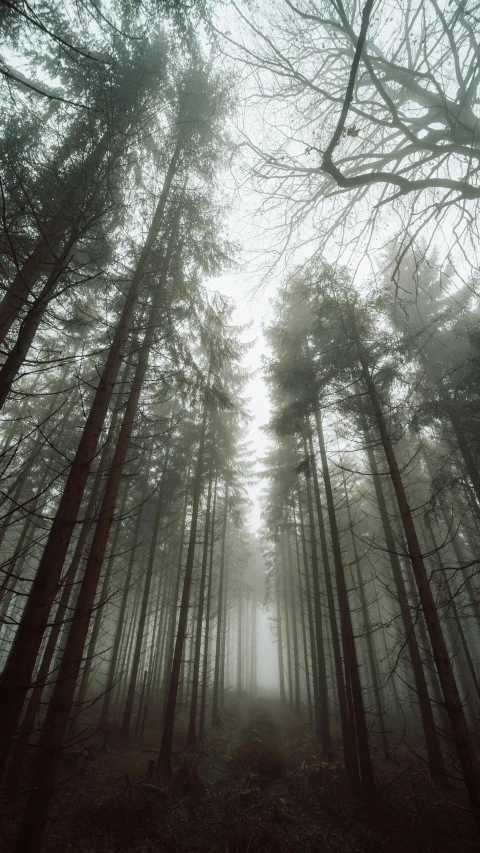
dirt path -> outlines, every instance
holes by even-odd
[[[480,849],[463,811],[459,812],[434,796],[423,766],[407,759],[394,766],[377,761],[378,794],[366,802],[354,798],[346,786],[341,761],[324,761],[304,722],[298,722],[276,702],[232,698],[223,716],[224,729],[211,732],[196,752],[183,752],[184,734],[180,720],[175,756],[176,771],[173,779],[147,779],[148,762],[157,755],[159,736],[151,731],[143,741],[100,754],[59,789],[44,853],[250,853],[416,853],[451,853]]]

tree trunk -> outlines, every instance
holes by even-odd
[[[221,553],[219,577],[218,603],[216,633],[215,663],[214,668],[214,679],[212,709],[212,727],[218,727],[220,720],[219,716],[220,698],[220,684],[221,676],[220,669],[221,665],[222,631],[223,606],[225,574],[225,562],[226,540],[228,517],[228,483],[225,490],[225,504],[221,546]]]
[[[293,511],[293,520],[297,560],[297,567],[299,590],[299,601],[301,620],[304,657],[306,692],[310,728],[314,732],[314,717],[311,694],[310,672],[305,614],[304,594],[302,587],[302,578],[300,554],[300,547],[294,504]],[[301,522],[303,561],[304,559],[305,594],[310,643],[314,692],[318,689],[318,683],[315,656],[315,636],[313,624],[313,619],[310,596],[310,589],[308,575],[308,562],[304,537],[303,522],[303,516]]]
[[[71,707],[97,587],[116,503],[119,487],[137,411],[138,403],[161,306],[167,271],[173,248],[171,235],[160,280],[154,293],[151,312],[139,355],[131,390],[127,402],[115,452],[107,480],[105,491],[78,599],[55,686],[45,720],[35,776],[36,783],[29,797],[18,839],[18,845],[30,843],[32,851],[40,850],[50,801],[53,794],[53,787]]]
[[[135,730],[135,736],[138,736],[141,724],[141,719],[146,693],[147,682],[148,674],[148,670],[145,670],[143,676],[141,691],[139,699],[139,708],[136,721]]]
[[[418,699],[431,774],[434,781],[446,784],[445,767],[435,723],[423,666],[400,563],[396,549],[394,536],[381,481],[372,445],[371,437],[366,427],[364,427],[365,446],[372,476],[388,555],[404,628],[404,632],[411,662],[416,692]]]
[[[344,471],[342,471],[342,477],[348,518],[354,555],[355,575],[355,582],[358,587],[364,627],[370,673],[375,703],[376,715],[379,723],[383,753],[385,760],[390,760],[390,754],[386,731],[382,692],[377,671],[376,658],[372,636],[372,629],[364,585],[360,570],[360,562],[354,530],[350,503]]]
[[[41,439],[34,442],[33,447],[26,461],[22,467],[13,488],[6,493],[0,502],[0,506],[5,502],[9,501],[9,508],[2,518],[4,520],[13,515],[18,509],[20,502],[24,511],[28,512],[28,505],[33,498],[20,500],[25,485],[32,470],[32,466],[37,462],[40,452],[45,445],[51,442],[56,433],[59,431],[61,436],[67,419],[71,413],[73,408],[73,404],[65,406],[65,410],[60,420]],[[52,401],[50,406],[44,419],[44,423],[48,421],[54,412],[57,405],[56,395],[52,395]],[[0,548],[2,547],[5,535],[9,527],[9,523],[0,525]]]
[[[316,710],[316,736],[322,743],[323,752],[326,754],[332,751],[326,669],[325,650],[321,601],[319,567],[316,530],[313,507],[313,503],[310,474],[314,473],[314,486],[315,488],[316,468],[310,426],[307,422],[308,442],[304,436],[303,443],[305,456],[309,461],[309,470],[306,478],[307,500],[307,506],[310,530],[311,569],[312,573],[315,627],[316,645],[313,651],[316,656],[316,667],[318,674],[319,683],[317,691],[319,706]],[[327,551],[323,555],[325,573],[329,571]],[[315,491],[317,491],[318,485],[317,481]]]
[[[283,643],[282,620],[281,609],[280,586],[278,572],[277,570],[276,587],[276,600],[277,622],[277,638],[278,660],[279,673],[280,691],[280,702],[286,705],[285,678],[283,652]]]
[[[349,694],[347,694],[348,677],[343,665],[340,639],[337,621],[336,605],[335,601],[327,542],[325,523],[318,479],[316,459],[313,450],[313,443],[310,427],[307,423],[310,442],[310,462],[312,471],[317,514],[328,607],[335,671],[340,719],[342,734],[345,766],[347,775],[354,783],[358,785],[359,773],[355,727],[353,718],[348,709]]]
[[[442,398],[448,402],[450,413],[450,420],[455,437],[458,443],[458,448],[462,456],[478,502],[480,505],[480,473],[478,469],[474,458],[463,430],[458,417],[452,409],[453,405],[445,390]]]
[[[135,582],[136,588],[127,630],[124,647],[122,650],[122,671],[118,683],[119,687],[116,698],[116,706],[124,706],[128,684],[128,679],[135,635],[135,627],[137,623],[138,612],[140,607],[141,589],[140,579],[138,576]]]
[[[129,740],[130,732],[130,722],[132,713],[144,634],[149,597],[155,559],[166,485],[167,469],[169,454],[169,447],[167,447],[156,506],[153,527],[145,576],[144,586],[136,639],[131,667],[129,684],[121,728],[121,735],[124,740]]]
[[[288,702],[290,709],[293,710],[294,698],[292,670],[292,663],[290,625],[290,615],[289,598],[287,592],[286,562],[285,559],[285,537],[282,535],[281,544],[281,579],[284,607],[286,644],[287,670]]]
[[[133,538],[121,602],[119,610],[113,646],[108,670],[108,674],[99,725],[104,730],[108,727],[110,708],[122,636],[125,629],[125,617],[133,570],[139,539],[143,508],[148,485],[148,473],[144,477],[140,506],[134,528]],[[149,468],[150,453],[147,458],[146,472]]]
[[[39,326],[46,306],[51,298],[52,292],[58,280],[65,271],[71,258],[72,249],[77,237],[73,235],[54,264],[51,272],[41,291],[21,323],[17,338],[0,369],[0,411],[3,409],[13,383],[28,354],[29,350]]]
[[[256,698],[257,692],[257,602],[254,594],[252,601],[252,615],[251,638],[251,661],[250,684],[250,691],[252,696]]]
[[[155,616],[150,647],[148,689],[147,701],[149,702],[152,697],[156,699],[160,692],[159,687],[163,656],[166,644],[167,628],[167,613],[166,602],[168,598],[171,584],[169,575],[171,546],[171,542],[167,552],[164,549],[163,562],[163,569],[158,580],[157,594],[155,608]]]
[[[233,659],[233,651],[231,647],[232,639],[232,632],[229,628],[229,624],[227,620],[229,601],[229,578],[228,563],[226,560],[225,565],[225,580],[223,602],[223,620],[222,627],[221,650],[219,681],[219,695],[218,699],[220,708],[224,709],[225,691],[225,685],[227,669],[227,662],[229,670]],[[228,554],[228,540],[227,538],[226,548]],[[227,656],[227,639],[229,647]]]
[[[205,440],[207,424],[208,408],[205,400],[200,435],[200,439],[195,479],[193,492],[192,513],[189,541],[180,609],[176,641],[172,664],[169,688],[166,705],[161,745],[157,765],[170,775],[172,771],[172,751],[175,717],[181,664],[184,647],[189,607],[198,519],[198,513],[202,487]],[[207,381],[207,389],[210,382],[210,369]]]
[[[6,569],[5,575],[2,582],[0,601],[1,605],[0,610],[0,623],[2,622],[7,613],[11,599],[15,590],[15,570],[17,566],[17,578],[18,576],[18,562],[23,563],[28,549],[28,545],[24,548],[26,540],[33,524],[33,516],[36,504],[31,506],[31,511],[24,520],[24,522],[12,556],[2,564],[2,571]]]
[[[349,678],[352,695],[357,739],[361,781],[364,790],[368,791],[374,789],[374,778],[369,746],[361,683],[350,610],[335,509],[326,453],[320,411],[317,407],[315,413],[325,489],[334,561],[341,626],[345,669],[349,674]]]
[[[185,497],[181,522],[180,533],[180,540],[178,561],[172,605],[172,616],[171,620],[168,645],[165,664],[165,675],[162,693],[163,699],[166,701],[168,690],[168,682],[167,673],[170,673],[173,660],[177,623],[177,612],[179,599],[180,585],[182,577],[183,563],[183,556],[186,528],[186,521],[189,498],[189,485],[191,472],[191,468],[189,464],[185,484]]]
[[[355,340],[361,363],[363,380],[372,404],[383,448],[394,488],[412,566],[429,636],[456,747],[475,822],[480,830],[480,775],[475,761],[473,746],[469,733],[462,705],[428,577],[409,504],[379,398],[360,343],[357,336]]]
[[[300,671],[297,621],[295,601],[295,590],[293,580],[293,572],[291,548],[291,544],[289,530],[286,531],[287,543],[288,565],[288,570],[290,593],[292,614],[293,654],[294,680],[294,713],[298,718],[301,712],[300,691]]]
[[[455,600],[437,543],[432,526],[427,518],[424,521],[439,570],[440,575],[446,595],[446,609],[443,621],[450,636],[452,651],[452,659],[456,659],[460,680],[467,694],[470,692],[469,687],[473,686],[477,699],[472,698],[469,705],[476,718],[475,707],[480,700],[480,686],[467,641],[459,615]],[[459,656],[457,659],[456,638],[447,610],[451,611],[460,642]],[[468,670],[469,676],[465,670],[465,663]]]
[[[98,469],[96,473],[81,529],[70,565],[62,581],[62,591],[53,622],[37,673],[35,677],[35,684],[28,702],[23,720],[18,733],[18,741],[14,748],[10,762],[10,769],[5,782],[5,787],[9,792],[13,791],[20,777],[23,760],[23,755],[30,742],[41,703],[43,693],[48,675],[51,669],[60,634],[65,627],[65,620],[71,594],[88,535],[94,520],[95,507],[102,480],[101,473],[105,470],[108,459],[111,438],[115,428],[114,424],[109,431],[109,436],[104,446]]]
[[[156,210],[132,280],[103,370],[50,532],[8,660],[0,680],[0,705],[2,709],[2,726],[0,730],[0,776],[4,772],[9,750],[21,712],[27,690],[31,682],[33,670],[60,578],[70,540],[78,514],[87,480],[111,398],[150,251],[157,237],[164,219],[165,208],[181,151],[181,144],[176,144]],[[49,802],[51,794],[32,791],[31,822],[24,824],[19,836],[19,843],[32,844],[31,853],[39,849],[44,827],[44,803]],[[146,351],[145,346],[139,355],[139,366]],[[103,522],[109,527],[111,516]]]
[[[96,653],[96,648],[102,620],[103,612],[103,608],[108,597],[108,593],[113,564],[116,555],[121,528],[121,520],[124,513],[128,493],[128,489],[125,489],[119,511],[119,521],[117,522],[115,531],[110,548],[110,552],[104,577],[97,603],[94,621],[84,662],[83,671],[74,705],[78,708],[78,713],[73,717],[69,734],[72,739],[74,735],[79,714],[87,693],[93,661]]]
[[[215,479],[212,514],[211,539],[209,567],[208,576],[207,603],[205,625],[204,651],[202,681],[202,685],[199,726],[199,739],[203,740],[205,729],[206,707],[207,690],[208,686],[209,656],[210,625],[211,613],[212,590],[213,578],[213,562],[215,538],[216,503],[217,495],[217,475]]]
[[[237,635],[237,667],[236,690],[239,697],[241,696],[243,683],[242,673],[243,657],[243,584],[240,582],[238,586],[238,612]]]
[[[187,734],[186,745],[187,750],[193,749],[197,743],[196,724],[201,654],[203,618],[207,572],[211,506],[213,475],[213,470],[211,466],[209,477],[208,487],[203,552],[198,601],[197,620],[195,642],[191,700],[190,704],[189,725]],[[214,431],[212,437],[212,445],[214,438]]]
[[[66,204],[59,208],[48,224],[30,255],[16,274],[0,303],[0,344],[3,344],[10,329],[29,296],[35,284],[54,258],[63,236],[66,231],[71,218],[71,212],[70,207]]]

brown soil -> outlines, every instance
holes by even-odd
[[[158,755],[159,733],[151,731],[127,747],[113,745],[103,753],[92,737],[82,755],[72,757],[83,766],[72,775],[67,766],[57,794],[44,847],[45,853],[253,853],[431,853],[455,853],[480,849],[460,785],[442,793],[434,789],[421,759],[407,751],[398,753],[395,762],[386,762],[376,754],[375,767],[378,784],[375,795],[363,800],[346,785],[339,747],[329,761],[323,760],[318,744],[311,738],[306,723],[296,720],[277,703],[243,698],[230,703],[222,718],[224,729],[212,731],[195,752],[183,753],[185,734],[180,723],[176,745],[174,778],[147,778],[148,763]],[[3,850],[10,850],[14,834],[14,820],[3,822]],[[14,810],[21,812],[21,797]]]

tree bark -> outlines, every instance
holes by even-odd
[[[303,442],[305,455],[309,462],[309,470],[306,483],[307,491],[307,506],[310,530],[312,580],[313,584],[316,645],[316,666],[319,680],[318,695],[319,708],[316,712],[316,731],[317,737],[322,743],[322,747],[325,754],[330,753],[332,749],[326,668],[325,649],[321,603],[319,564],[318,557],[316,529],[313,507],[313,501],[310,474],[313,474],[314,488],[318,511],[319,499],[319,494],[317,474],[310,425],[307,420],[306,427],[308,440],[304,437]],[[328,574],[329,570],[328,554],[322,540],[323,532],[320,530],[324,573]]]
[[[370,398],[394,489],[407,543],[410,561],[412,566],[444,698],[445,706],[447,711],[475,822],[480,831],[480,775],[475,761],[473,748],[456,682],[428,577],[406,493],[376,388],[370,373],[364,352],[355,330],[355,341],[361,365],[363,381],[367,392]]]
[[[225,489],[225,503],[221,547],[221,552],[219,576],[218,605],[217,614],[216,637],[214,676],[212,708],[212,727],[219,727],[220,687],[221,675],[220,671],[221,665],[223,607],[224,603],[225,563],[226,540],[228,517],[228,483]]]
[[[414,682],[420,710],[429,764],[432,777],[437,783],[446,784],[445,767],[435,723],[423,666],[402,572],[395,544],[395,540],[379,473],[372,445],[372,440],[366,425],[364,431],[365,447],[373,480],[384,536],[387,551],[404,628],[404,632],[411,662]]]
[[[66,204],[59,208],[57,212],[51,219],[30,255],[16,274],[0,302],[0,344],[3,344],[10,329],[29,296],[33,287],[54,257],[71,220],[71,211]]]
[[[170,627],[168,647],[166,655],[165,668],[165,675],[162,693],[165,701],[168,693],[168,682],[167,673],[170,673],[173,660],[177,623],[177,615],[181,578],[182,580],[183,560],[183,554],[185,541],[186,525],[186,521],[189,499],[189,486],[191,469],[189,465],[185,483],[185,497],[181,522],[179,552],[174,592],[172,603],[172,615]]]
[[[364,627],[370,673],[375,703],[376,715],[379,723],[383,753],[385,760],[390,760],[390,753],[385,724],[385,714],[382,693],[377,670],[375,651],[373,645],[372,630],[363,581],[360,570],[360,560],[355,535],[348,491],[344,471],[342,477],[347,511],[354,555],[355,575],[355,581],[358,587]]]
[[[151,225],[136,268],[90,410],[50,532],[8,660],[0,680],[0,704],[3,718],[0,733],[0,776],[4,772],[9,750],[32,676],[33,670],[60,578],[69,543],[77,518],[87,480],[113,392],[116,378],[133,317],[134,311],[150,252],[164,220],[164,212],[181,151],[181,145],[177,143]],[[19,836],[19,844],[32,842],[31,853],[40,847],[45,818],[35,817],[35,822],[26,823]],[[41,794],[32,791],[32,798],[37,796],[38,810],[32,799],[32,808],[38,815],[45,810],[40,804]],[[44,803],[49,802],[51,794],[45,793]],[[146,350],[145,345],[139,357],[139,365]],[[105,515],[104,522],[109,528],[111,513],[108,519]],[[152,326],[147,332],[153,333]]]
[[[200,434],[200,438],[196,472],[193,493],[191,525],[179,617],[176,641],[172,664],[168,694],[167,698],[161,744],[157,767],[165,770],[169,775],[172,771],[172,751],[175,717],[181,664],[185,641],[187,622],[189,611],[190,596],[197,531],[199,505],[202,487],[205,443],[208,413],[207,401],[205,400]],[[210,383],[210,369],[207,381],[207,389]]]
[[[287,669],[288,703],[292,711],[294,704],[294,696],[292,672],[292,648],[290,630],[290,614],[289,597],[287,593],[287,577],[285,555],[285,537],[281,537],[281,581],[283,595],[285,622]]]
[[[97,644],[103,615],[103,608],[108,597],[109,585],[120,534],[121,530],[121,522],[120,520],[124,513],[128,492],[125,488],[119,511],[120,518],[116,525],[115,531],[110,548],[110,552],[104,577],[98,598],[94,620],[88,644],[87,652],[85,657],[82,675],[74,704],[78,711],[72,719],[69,734],[70,738],[74,737],[78,716],[81,711],[88,689],[93,662],[95,657]]]
[[[360,771],[362,787],[366,792],[374,789],[374,778],[369,746],[362,690],[349,603],[336,516],[321,419],[320,411],[317,407],[315,414],[322,466],[334,561],[341,626],[345,669],[348,673],[352,695],[356,730]]]
[[[315,732],[314,713],[311,694],[310,671],[305,613],[306,607],[310,642],[312,675],[314,694],[314,701],[318,701],[315,696],[315,692],[318,688],[318,683],[315,656],[315,638],[308,571],[308,563],[303,525],[303,514],[301,519],[302,549],[303,554],[305,585],[305,595],[302,588],[302,578],[300,554],[300,546],[294,504],[293,511],[293,520],[297,559],[297,567],[299,590],[299,602],[301,618],[305,673],[305,681],[310,729]]]
[[[287,702],[285,687],[285,674],[284,667],[283,644],[282,618],[281,609],[280,584],[277,570],[276,587],[276,598],[277,620],[277,639],[278,661],[279,672],[280,692],[280,702],[285,705]]]
[[[29,350],[39,326],[46,306],[51,298],[53,290],[59,278],[63,275],[70,261],[72,250],[76,237],[72,237],[64,248],[60,256],[55,262],[51,272],[41,291],[21,323],[16,341],[0,369],[0,411],[2,411],[9,394],[12,384],[16,377],[28,354]],[[0,330],[1,328],[1,304],[0,306]]]
[[[212,491],[213,475],[213,468],[211,467],[209,476],[203,549],[197,616],[192,683],[192,691],[190,704],[189,723],[186,744],[186,749],[193,749],[197,743],[196,726],[201,652],[202,638],[203,618],[207,572]],[[214,438],[212,433],[212,444]]]
[[[125,617],[133,570],[136,553],[139,541],[139,536],[144,502],[146,495],[148,474],[145,474],[141,498],[141,502],[135,524],[130,554],[121,602],[119,610],[112,652],[109,664],[107,680],[105,690],[105,694],[102,706],[99,725],[104,730],[108,727],[110,708],[120,648],[121,639],[125,628]],[[149,463],[146,467],[148,472]]]
[[[316,459],[313,450],[310,425],[307,425],[310,439],[310,457],[313,480],[322,555],[333,652],[343,745],[346,773],[356,786],[359,779],[359,771],[355,727],[353,715],[349,714],[349,704],[350,692],[346,690],[349,682],[347,670],[343,666],[340,638],[337,621],[336,607],[327,542],[323,509],[318,479]]]
[[[300,691],[300,668],[299,655],[298,632],[296,611],[295,598],[295,590],[293,580],[293,571],[291,547],[290,534],[289,530],[286,531],[287,544],[288,566],[288,572],[290,593],[292,613],[293,655],[294,679],[294,713],[298,718],[301,712]]]
[[[206,709],[206,705],[208,682],[209,659],[210,624],[211,614],[213,574],[213,562],[215,538],[216,505],[217,495],[217,475],[215,480],[212,513],[210,557],[209,564],[206,614],[205,623],[204,653],[203,662],[202,685],[199,726],[199,739],[203,740],[205,729]]]
[[[143,593],[138,623],[137,633],[130,674],[129,684],[121,728],[121,735],[123,739],[128,741],[130,736],[130,724],[133,707],[142,647],[148,606],[159,532],[162,515],[166,484],[166,472],[169,456],[169,447],[167,446],[156,506],[153,527],[145,576]]]

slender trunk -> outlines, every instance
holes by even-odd
[[[139,700],[139,707],[136,720],[135,731],[135,736],[139,736],[138,735],[140,729],[142,713],[146,694],[146,690],[148,674],[148,670],[145,670],[143,676],[142,685]]]
[[[288,703],[292,711],[294,704],[294,696],[292,670],[292,651],[290,629],[290,614],[289,597],[287,591],[287,577],[285,555],[285,540],[282,536],[281,545],[282,552],[281,557],[281,566],[285,620],[286,647],[287,657],[287,673],[288,695]]]
[[[131,614],[126,635],[125,644],[122,653],[122,659],[121,676],[119,680],[119,687],[116,699],[116,706],[124,706],[129,681],[128,677],[135,635],[135,627],[138,621],[138,613],[140,605],[141,593],[141,588],[140,579],[138,576],[135,582],[136,588]]]
[[[117,623],[105,690],[105,694],[100,715],[100,727],[105,730],[108,727],[110,707],[116,672],[122,636],[125,629],[125,617],[133,570],[139,539],[143,508],[147,489],[147,475],[145,475],[141,497],[141,501],[135,524],[130,554],[122,597],[118,615]],[[147,471],[149,467],[149,462],[150,456],[148,456]]]
[[[428,761],[433,779],[437,782],[445,783],[446,779],[444,763],[439,740],[436,728],[422,661],[400,563],[396,549],[394,535],[391,524],[386,501],[372,445],[371,437],[366,427],[364,427],[365,446],[371,471],[387,550],[404,628],[404,632],[412,666],[415,687],[419,705],[427,751]]]
[[[473,615],[478,628],[480,628],[480,616],[478,612],[479,598],[478,588],[473,582],[473,577],[467,574],[466,569],[462,568],[462,574],[464,578],[465,587],[473,609]],[[461,540],[458,534],[453,536],[451,541],[456,559],[461,567],[467,565],[470,561],[465,554]],[[460,527],[466,539],[470,551],[474,554],[476,549],[472,547],[469,532],[462,524]],[[445,528],[449,529],[451,525],[446,511],[444,508],[442,512]]]
[[[252,616],[251,639],[251,665],[250,688],[251,695],[255,697],[257,693],[257,602],[255,597],[252,598]]]
[[[201,429],[196,473],[193,492],[192,513],[189,541],[176,640],[171,671],[169,689],[166,704],[161,746],[157,766],[162,768],[168,773],[172,773],[172,751],[175,717],[181,664],[184,647],[190,599],[194,558],[196,542],[199,506],[202,486],[205,442],[208,412],[207,403],[205,400]],[[208,388],[210,380],[210,370],[207,382]]]
[[[65,204],[59,208],[42,234],[30,255],[16,274],[0,303],[0,344],[3,344],[10,329],[30,294],[33,287],[43,273],[47,269],[56,253],[62,238],[66,231],[71,218],[69,207]]]
[[[222,629],[221,652],[219,683],[219,708],[224,709],[226,673],[228,664],[228,671],[230,671],[233,655],[231,646],[232,642],[232,633],[229,621],[227,620],[229,601],[229,579],[228,562],[225,565],[225,584],[223,600],[223,616]],[[228,641],[228,656],[227,653],[227,639]],[[228,539],[227,541],[227,554],[228,552]]]
[[[169,259],[174,247],[170,239],[160,281],[154,293],[151,314],[139,355],[131,390],[126,406],[115,452],[107,480],[103,500],[73,618],[59,670],[59,674],[45,720],[35,776],[37,783],[32,790],[28,800],[18,838],[19,849],[30,843],[32,851],[40,850],[56,773],[58,766],[89,625],[93,605],[115,507],[122,474],[135,421],[138,403],[161,306]]]
[[[157,697],[160,673],[166,640],[166,609],[165,602],[168,597],[170,581],[169,577],[170,551],[169,547],[168,554],[164,557],[162,574],[158,580],[157,596],[155,607],[155,617],[150,648],[148,685],[149,685],[147,700],[149,702],[151,697]]]
[[[191,700],[190,705],[189,724],[186,743],[186,749],[194,749],[197,740],[196,731],[196,724],[201,654],[202,637],[203,617],[208,559],[209,538],[213,473],[213,468],[211,467],[208,483],[207,503],[206,512],[202,562],[199,593],[195,642]],[[212,443],[213,445],[214,434],[212,434]]]
[[[115,429],[113,417],[108,437],[104,446],[98,469],[95,475],[93,484],[81,529],[70,565],[62,581],[62,591],[53,622],[35,680],[35,684],[31,695],[28,701],[24,717],[19,730],[19,741],[13,751],[10,766],[14,771],[15,779],[10,771],[5,787],[10,790],[12,786],[19,777],[19,772],[22,762],[22,756],[30,741],[41,704],[43,693],[48,675],[51,669],[60,634],[65,627],[65,621],[71,595],[88,535],[94,520],[95,507],[102,482],[101,475],[106,468],[110,447],[110,441]]]
[[[69,198],[60,202],[58,208],[47,223],[40,227],[40,234],[32,251],[21,267],[17,265],[17,272],[0,302],[0,345],[4,342],[9,330],[18,316],[37,282],[55,260],[57,252],[69,229],[76,233],[72,245],[90,226],[85,213],[97,191],[96,184],[101,177],[100,168],[105,161],[105,155],[108,154],[107,172],[113,166],[116,155],[112,154],[110,133],[105,132],[83,163],[81,171],[75,173],[70,189]],[[98,221],[97,214],[92,221]]]
[[[226,540],[228,517],[228,483],[225,490],[225,504],[221,546],[221,554],[219,576],[218,605],[217,615],[214,677],[212,711],[212,726],[217,728],[219,724],[220,688],[220,673],[221,659],[222,637],[222,628],[223,606],[225,574],[225,562]]]
[[[12,556],[2,565],[2,570],[6,570],[2,583],[0,600],[1,604],[0,611],[0,622],[2,622],[8,610],[10,602],[15,590],[16,570],[18,576],[18,568],[19,558],[25,558],[24,546],[33,524],[33,514],[29,513],[25,519]],[[32,505],[33,512],[35,511]]]
[[[178,142],[169,165],[161,195],[122,310],[102,373],[50,532],[12,648],[0,681],[0,705],[2,709],[2,726],[0,730],[0,775],[4,772],[10,746],[16,729],[56,592],[71,537],[77,518],[91,466],[113,392],[116,379],[150,252],[164,220],[164,212],[181,151],[181,146]],[[31,853],[40,848],[46,814],[45,809],[50,800],[51,791],[48,785],[45,791],[32,791],[31,807],[38,815],[33,822],[25,821],[19,836],[19,844],[32,844]],[[146,355],[146,347],[142,352]]]
[[[291,545],[289,532],[288,529],[286,533],[287,541],[288,567],[289,584],[292,614],[293,654],[294,680],[294,712],[297,717],[300,716],[301,709],[300,696],[300,669],[299,656],[298,633],[295,598],[295,590],[293,580],[293,571]]]
[[[475,822],[480,831],[480,775],[475,759],[472,741],[469,734],[464,712],[428,577],[409,504],[378,394],[369,370],[363,350],[357,336],[354,336],[361,364],[363,380],[373,408],[381,440],[393,485],[402,522],[410,558],[430,639],[447,711]]]
[[[450,637],[452,652],[452,659],[457,658],[457,639],[448,613],[450,609],[460,642],[459,657],[457,661],[457,667],[466,693],[469,693],[469,678],[464,669],[465,662],[469,673],[470,680],[476,694],[476,699],[470,702],[471,711],[475,711],[475,705],[480,699],[480,686],[467,641],[459,615],[455,599],[436,540],[433,529],[429,521],[425,519],[425,525],[435,556],[446,597],[446,609],[444,621]]]
[[[465,435],[459,419],[453,410],[453,405],[448,396],[446,391],[444,391],[443,399],[448,401],[450,412],[450,420],[455,437],[458,443],[458,448],[463,458],[467,472],[472,484],[477,500],[480,505],[480,473]]]
[[[166,471],[169,455],[169,448],[167,447],[156,506],[154,520],[147,565],[145,572],[145,579],[141,607],[139,616],[137,633],[130,674],[130,678],[121,729],[121,735],[124,740],[129,740],[130,732],[130,723],[134,700],[144,634],[152,578],[163,506],[166,484]]]
[[[135,524],[130,555],[121,602],[118,615],[113,646],[109,666],[104,698],[100,718],[100,727],[105,730],[108,726],[111,700],[114,685],[122,635],[125,629],[125,617],[135,558],[138,545],[143,506],[146,492],[147,477],[145,476],[143,489],[141,503]]]
[[[189,615],[189,621],[186,639],[186,645],[188,645],[188,668],[187,677],[183,686],[185,691],[185,699],[183,704],[187,706],[191,699],[193,683],[194,646],[194,628],[196,621],[195,615],[197,611],[198,599],[198,587],[195,582],[193,593],[193,600]],[[194,558],[194,564],[198,564],[198,559]]]
[[[202,740],[204,736],[206,712],[206,703],[208,679],[209,653],[210,627],[213,574],[213,564],[215,533],[216,504],[217,494],[217,476],[215,480],[212,514],[210,555],[208,577],[207,601],[205,625],[204,654],[202,680],[202,686],[199,727],[199,739]]]
[[[175,642],[177,623],[177,614],[183,566],[183,554],[185,541],[186,525],[186,521],[189,499],[189,487],[191,468],[189,464],[185,484],[185,497],[181,522],[180,533],[180,540],[178,561],[174,593],[172,603],[172,614],[165,665],[165,675],[162,694],[165,701],[168,691],[168,682],[167,673],[171,672]]]
[[[21,323],[16,341],[0,369],[0,411],[2,410],[10,391],[12,384],[25,360],[41,321],[46,305],[51,297],[55,285],[66,269],[70,260],[73,245],[77,238],[73,235],[54,264],[51,272],[41,291]]]
[[[324,516],[319,486],[316,460],[313,450],[313,443],[310,427],[307,423],[309,436],[310,454],[310,462],[312,471],[323,566],[324,572],[334,662],[338,702],[342,735],[345,766],[347,775],[356,782],[359,777],[359,772],[355,728],[354,721],[348,710],[348,698],[346,684],[348,680],[343,664],[339,631],[337,621],[336,605],[333,587]]]
[[[0,502],[0,506],[5,502],[9,502],[8,510],[5,513],[2,520],[7,523],[3,523],[0,528],[0,548],[2,547],[4,539],[10,525],[6,520],[16,512],[21,504],[23,511],[28,512],[28,505],[33,498],[26,500],[20,500],[26,483],[32,470],[32,466],[37,463],[40,452],[47,444],[52,442],[53,437],[60,432],[61,438],[67,419],[73,410],[73,404],[65,406],[65,410],[59,422],[54,425],[40,440],[35,441],[26,461],[21,468],[13,488],[6,493]],[[47,422],[54,412],[57,405],[55,393],[52,397],[52,401],[43,422]]]
[[[319,705],[315,712],[316,720],[316,737],[321,740],[324,753],[331,752],[332,746],[328,700],[328,692],[326,672],[325,649],[321,603],[319,567],[316,530],[313,507],[313,501],[310,474],[314,473],[314,486],[316,494],[318,487],[318,481],[316,481],[316,468],[311,435],[311,431],[308,424],[308,446],[305,436],[303,442],[305,455],[309,462],[309,471],[306,479],[307,495],[307,506],[310,530],[311,567],[313,587],[316,645],[314,650],[316,657],[316,666],[319,682],[317,694]],[[324,572],[328,572],[328,556],[325,551],[323,555],[324,565]]]
[[[452,736],[450,722],[446,709],[428,634],[424,617],[422,610],[417,587],[412,568],[411,561],[407,558],[404,562],[404,568],[409,587],[408,591],[411,609],[416,613],[416,623],[423,651],[425,656],[425,667],[429,674],[431,690],[433,696],[433,700],[436,706],[441,728],[446,737],[447,745],[451,746],[452,742]]]
[[[382,693],[377,670],[375,651],[373,646],[372,629],[365,592],[365,588],[360,569],[360,562],[354,528],[349,497],[344,472],[342,472],[345,499],[354,555],[355,575],[355,581],[358,587],[364,627],[371,682],[372,682],[376,713],[379,724],[383,752],[385,760],[390,760],[390,754],[385,725],[385,716]]]
[[[95,657],[98,638],[102,621],[103,612],[103,608],[108,596],[109,585],[114,561],[117,551],[118,544],[122,523],[121,519],[124,513],[128,492],[125,488],[119,512],[120,519],[117,523],[110,550],[110,554],[107,562],[107,566],[96,607],[96,611],[92,629],[89,641],[82,674],[75,704],[79,710],[84,702],[88,688],[93,661]],[[70,731],[70,737],[74,736],[78,714],[74,715]]]
[[[335,571],[342,635],[345,670],[348,671],[353,703],[362,788],[366,791],[374,789],[374,778],[371,760],[360,676],[346,583],[332,489],[325,446],[320,411],[317,407],[315,414],[329,520]]]
[[[302,578],[300,554],[300,546],[294,507],[293,506],[294,520],[293,518],[297,560],[297,566],[299,590],[299,601],[301,618],[304,658],[307,701],[310,728],[314,732],[314,717],[311,694],[310,673],[306,627],[304,597],[302,586]],[[313,618],[311,606],[310,591],[308,575],[308,563],[303,525],[303,514],[301,520],[302,546],[304,565],[305,587],[305,593],[309,631],[310,645],[312,657],[312,669],[314,696],[314,701],[319,701],[315,695],[318,690],[318,684],[315,654],[315,636],[313,624]]]
[[[277,621],[277,637],[278,659],[280,690],[280,702],[286,705],[285,679],[283,653],[283,642],[282,621],[281,610],[280,587],[280,583],[277,569],[276,588],[276,599]]]
[[[464,578],[465,587],[474,611],[475,616],[478,624],[478,614],[475,612],[478,605],[478,592],[475,588],[471,578],[466,575],[464,570],[461,571]],[[457,560],[460,566],[469,562],[464,556],[462,546],[458,536],[458,529],[457,533],[451,537],[451,543]],[[452,525],[452,521],[449,517],[444,503],[442,501],[441,506],[441,513],[446,530],[450,530]],[[430,461],[429,455],[425,449],[422,454],[425,462],[430,479],[433,483],[434,475],[432,465]],[[465,532],[468,542],[468,531]],[[473,521],[477,521],[476,516]],[[474,553],[475,549],[471,551]]]

